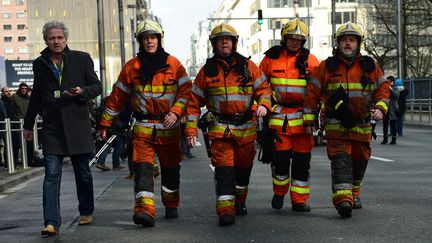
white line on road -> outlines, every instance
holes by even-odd
[[[373,156],[371,156],[371,159],[373,159],[385,162],[394,162],[394,160],[384,158]]]

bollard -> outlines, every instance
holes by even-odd
[[[5,121],[6,139],[6,148],[8,152],[7,153],[7,165],[8,173],[14,173],[15,171],[14,161],[13,154],[12,136],[11,127],[11,122],[10,118],[6,118]]]
[[[23,126],[24,122],[24,119],[20,119],[19,123],[20,125],[21,144],[22,160],[23,165],[23,169],[27,169],[28,167],[27,154],[26,141],[24,135],[24,130]]]

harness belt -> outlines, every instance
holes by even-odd
[[[216,121],[220,123],[223,123],[233,125],[241,125],[247,122],[252,119],[253,115],[252,111],[248,111],[243,113],[229,114],[225,114],[212,112],[213,116],[214,116]]]
[[[166,114],[162,113],[163,114],[148,114],[134,113],[133,115],[138,121],[143,120],[164,120]]]
[[[297,103],[287,102],[281,102],[276,104],[283,106],[284,107],[291,108],[298,107],[302,107],[304,106],[302,102]]]

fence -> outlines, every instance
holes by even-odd
[[[28,168],[26,140],[24,138],[24,131],[23,126],[24,122],[23,118],[18,121],[11,121],[8,117],[4,121],[0,121],[0,124],[4,124],[5,129],[0,129],[0,133],[5,133],[6,136],[2,136],[4,139],[4,152],[7,156],[6,155],[6,160],[8,173],[13,173],[16,171],[15,166],[16,162],[13,155],[12,132],[19,132],[19,135],[21,144],[21,154],[23,169],[27,169]],[[33,131],[34,136],[33,137],[33,142],[35,150],[38,148],[37,124],[36,122]],[[19,124],[19,128],[12,128],[12,124]]]
[[[425,124],[432,125],[432,99],[428,98],[430,99],[407,99],[406,107],[405,120],[406,121],[414,123]]]

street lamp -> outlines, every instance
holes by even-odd
[[[132,57],[135,57],[136,55],[135,41],[134,36],[135,24],[136,12],[135,14],[136,6],[135,4],[128,4],[127,7],[132,10],[133,14],[130,16],[131,32],[132,51]]]

